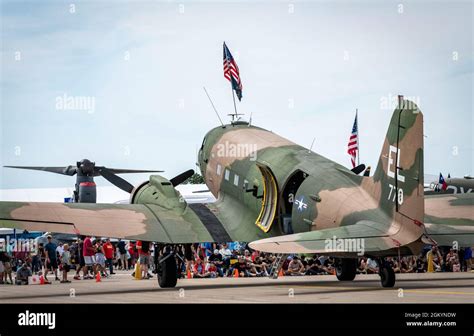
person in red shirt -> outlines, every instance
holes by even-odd
[[[150,262],[150,242],[144,241],[138,241],[136,244],[136,248],[138,251],[140,264],[142,275],[141,279],[147,279],[149,278],[148,269]]]
[[[111,275],[114,274],[113,269],[114,251],[115,249],[109,238],[108,238],[103,246],[105,256],[106,260],[106,266],[110,267],[109,268],[109,272]]]
[[[85,265],[83,269],[83,279],[90,279],[94,278],[92,277],[88,274],[88,267],[92,267],[94,274],[96,273],[96,269],[95,256],[96,250],[93,245],[90,236],[86,236],[86,237],[83,242],[83,253]]]
[[[197,257],[193,268],[193,277],[196,278],[207,278],[211,276],[210,272],[206,271],[206,266],[202,259]]]

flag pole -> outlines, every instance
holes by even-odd
[[[359,135],[359,125],[358,114],[358,110],[356,107],[356,111],[357,127],[357,164],[360,165],[360,152]]]
[[[231,77],[231,88],[233,100],[235,114],[232,115],[232,122],[234,122],[234,117],[237,117],[238,114],[237,113],[235,98],[235,94],[232,83],[232,74]]]

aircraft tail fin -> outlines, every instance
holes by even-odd
[[[413,240],[414,235],[409,239],[401,233],[411,230],[413,225],[423,229],[424,209],[423,158],[423,115],[416,104],[399,96],[399,104],[393,113],[375,172],[372,178],[371,191],[374,196],[380,200],[379,205],[395,222],[391,224],[398,228],[397,232],[407,239],[402,240]],[[416,230],[413,234],[417,235],[421,230]]]

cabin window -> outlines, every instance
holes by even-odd
[[[219,177],[221,174],[222,166],[219,164],[217,164],[217,168],[216,172]]]
[[[224,176],[225,180],[229,181],[230,175],[230,171],[229,169],[225,169]]]
[[[235,174],[234,177],[234,185],[237,186],[239,185],[239,175]]]
[[[249,181],[245,179],[243,183],[243,189],[246,190],[247,190],[249,182],[247,182]]]

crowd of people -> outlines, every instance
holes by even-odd
[[[50,282],[49,275],[53,275],[55,280],[61,283],[70,283],[68,276],[70,272],[73,280],[85,280],[97,278],[98,273],[101,277],[109,277],[118,270],[129,271],[136,278],[135,270],[140,272],[138,279],[149,279],[156,273],[155,264],[162,247],[151,242],[102,239],[94,239],[90,237],[82,237],[70,243],[55,243],[52,237],[48,235],[46,244],[40,244],[34,253],[16,252],[12,253],[0,252],[0,284],[9,284],[26,285],[31,275],[42,275],[46,284]],[[277,255],[252,250],[246,244],[234,242],[220,244],[210,243],[175,245],[175,251],[179,278],[250,277],[269,276],[275,269]],[[457,250],[432,246],[418,256],[387,257],[387,261],[397,273],[452,272],[464,272],[473,270],[472,248],[464,248]],[[282,265],[278,275],[293,276],[335,274],[335,258],[319,255],[290,255],[281,261]],[[378,274],[377,260],[362,257],[358,259],[357,274]],[[138,262],[141,268],[135,268]]]

